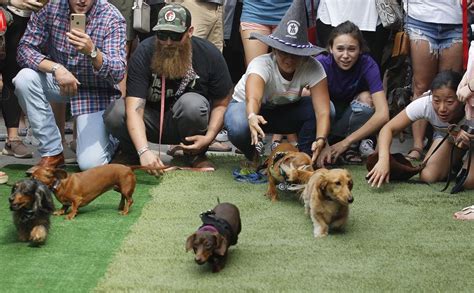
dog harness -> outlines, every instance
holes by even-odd
[[[200,217],[203,223],[203,225],[198,230],[203,231],[216,232],[210,227],[214,227],[217,231],[217,232],[225,237],[230,240],[230,245],[234,245],[237,243],[238,237],[234,232],[232,228],[229,223],[225,220],[221,218],[216,217],[214,210],[210,210],[200,214]]]

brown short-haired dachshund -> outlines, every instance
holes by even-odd
[[[219,203],[213,210],[200,214],[203,225],[194,233],[187,238],[186,245],[186,251],[193,249],[195,254],[195,261],[200,265],[208,262],[211,266],[213,272],[218,272],[224,268],[229,246],[236,244],[241,230],[241,222],[239,210],[236,206],[230,203]]]
[[[127,215],[133,202],[132,197],[136,184],[136,177],[133,171],[137,169],[151,170],[147,167],[137,166],[127,166],[120,164],[109,164],[100,166],[81,172],[70,174],[61,169],[56,169],[45,167],[41,167],[35,170],[31,176],[47,185],[54,193],[58,201],[62,203],[62,208],[53,213],[56,215],[63,215],[71,205],[71,210],[65,218],[72,219],[76,216],[79,207],[85,206],[102,194],[109,190],[113,189],[121,194],[121,200],[119,206],[122,215]]]
[[[50,217],[54,210],[54,205],[51,193],[47,186],[37,180],[29,179],[24,179],[15,183],[9,198],[10,209],[13,213],[13,221],[18,233],[18,239],[21,241],[30,241],[31,245],[38,245],[43,244],[46,240],[50,225]]]
[[[274,202],[278,200],[277,188],[275,187],[280,183],[302,183],[296,180],[290,181],[282,169],[286,168],[313,171],[312,162],[311,158],[307,153],[299,152],[296,147],[289,143],[280,143],[271,153],[263,165],[267,167],[268,185],[266,196]]]

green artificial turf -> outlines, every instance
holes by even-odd
[[[76,220],[68,221],[61,217],[54,217],[51,234],[46,245],[40,248],[33,248],[16,241],[7,200],[10,187],[0,186],[0,288],[2,292],[97,292],[222,291],[354,291],[361,292],[400,291],[472,291],[474,264],[472,239],[474,222],[460,222],[452,220],[452,213],[474,202],[473,191],[453,195],[439,191],[444,184],[427,185],[406,183],[392,183],[379,190],[370,188],[363,179],[366,173],[364,167],[350,167],[354,180],[354,199],[345,233],[330,234],[326,239],[313,239],[311,219],[304,214],[303,207],[290,192],[281,194],[279,203],[271,203],[265,196],[266,184],[256,185],[234,181],[231,172],[243,157],[212,157],[219,169],[213,173],[178,171],[167,173],[160,181],[138,170],[139,182],[130,215],[125,217],[117,214],[119,196],[113,191],[82,208]],[[213,274],[208,265],[199,266],[194,262],[192,252],[185,253],[185,239],[201,225],[199,213],[215,207],[218,197],[221,202],[232,202],[239,207],[242,219],[242,230],[238,244],[230,249],[227,265],[220,273]],[[24,167],[10,166],[2,169],[10,175],[11,183],[23,176]]]
[[[77,217],[70,221],[61,216],[53,216],[51,230],[45,245],[39,248],[30,247],[27,243],[22,243],[17,241],[8,202],[11,187],[4,185],[0,185],[0,292],[88,292],[92,290],[103,275],[111,259],[119,248],[130,227],[140,216],[143,206],[151,198],[148,191],[150,187],[157,185],[160,181],[137,170],[138,182],[134,197],[135,201],[128,216],[119,215],[117,209],[121,196],[112,190],[98,198],[87,206],[80,209]],[[26,165],[11,165],[1,169],[9,175],[11,184],[25,177]],[[61,206],[56,200],[56,209]]]
[[[473,192],[464,192],[454,196],[441,192],[442,184],[429,186],[421,184],[393,183],[379,190],[371,189],[364,180],[366,172],[364,167],[350,167],[354,177],[354,200],[346,232],[333,234],[324,239],[313,239],[311,219],[304,214],[302,205],[290,194],[283,194],[279,203],[272,203],[263,196],[267,186],[235,182],[230,173],[241,157],[216,157],[215,161],[220,168],[213,173],[171,172],[165,175],[161,184],[152,190],[153,198],[145,205],[140,218],[132,227],[120,249],[113,259],[104,277],[95,289],[100,292],[133,291],[203,291],[360,291],[471,291],[474,286],[472,274],[474,267],[472,236],[474,223],[453,221],[451,217],[453,212],[474,202]],[[185,253],[185,239],[201,225],[198,214],[215,206],[216,198],[236,204],[241,209],[242,229],[238,244],[230,250],[227,266],[219,273],[213,274],[207,265],[199,266],[194,262],[192,252]]]

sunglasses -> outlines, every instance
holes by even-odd
[[[170,31],[157,31],[157,33],[156,34],[158,39],[162,41],[167,41],[169,37],[170,40],[171,38],[171,41],[175,41],[176,42],[181,41],[182,38],[185,32],[181,33],[174,32]]]

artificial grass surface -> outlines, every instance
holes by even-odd
[[[39,248],[34,248],[16,240],[17,235],[11,217],[8,201],[11,187],[4,185],[0,185],[0,292],[88,292],[92,290],[103,275],[113,255],[119,248],[131,225],[139,218],[144,204],[151,198],[148,192],[149,187],[160,183],[154,177],[145,175],[141,171],[137,171],[138,177],[138,183],[134,195],[134,203],[128,216],[119,216],[117,208],[121,197],[117,192],[110,191],[98,198],[87,206],[79,209],[79,213],[74,220],[70,221],[61,216],[52,216],[52,222],[50,234],[45,245]],[[9,175],[11,184],[25,177],[25,171],[30,166],[18,165],[11,165],[1,169]],[[62,207],[55,199],[56,208]]]
[[[0,203],[0,291],[17,292],[70,292],[181,291],[377,291],[472,291],[474,284],[472,273],[474,266],[472,238],[473,222],[458,222],[451,219],[453,212],[474,202],[473,192],[464,192],[454,196],[439,191],[444,184],[429,185],[393,183],[379,190],[369,188],[364,179],[366,172],[364,167],[350,167],[354,180],[354,201],[346,231],[317,240],[312,237],[312,221],[304,214],[303,207],[291,194],[280,194],[280,202],[273,204],[263,196],[267,184],[255,185],[233,181],[231,173],[242,157],[213,157],[219,168],[214,173],[196,173],[184,171],[169,172],[160,180],[137,171],[139,182],[130,215],[125,218],[117,214],[118,194],[110,192],[80,210],[78,217],[71,222],[54,216],[51,234],[46,245],[40,248],[32,248],[16,241],[7,201],[10,188],[0,185],[0,192],[3,199]],[[207,265],[199,266],[194,262],[192,252],[185,253],[185,239],[200,226],[199,213],[215,207],[217,196],[222,202],[229,201],[239,206],[242,219],[242,231],[237,245],[230,249],[227,265],[220,273],[213,274]],[[10,175],[12,182],[22,177],[24,169],[11,166],[1,169]],[[152,197],[145,191],[152,185]]]
[[[104,277],[94,290],[101,292],[130,291],[260,291],[430,291],[471,291],[474,284],[472,276],[474,265],[472,238],[474,223],[452,221],[452,212],[474,202],[473,192],[464,192],[454,196],[441,192],[442,184],[430,185],[393,183],[380,190],[370,189],[364,179],[366,172],[365,167],[351,167],[354,179],[354,198],[346,233],[332,234],[324,239],[313,239],[311,220],[304,213],[302,205],[290,194],[282,194],[278,203],[273,204],[263,196],[267,186],[235,182],[230,173],[241,157],[213,157],[220,169],[212,173],[175,172],[166,174],[161,184],[152,190],[153,199],[146,204],[138,221],[133,225],[122,246],[111,262]],[[218,196],[222,202],[232,202],[239,207],[242,219],[242,231],[237,245],[231,248],[227,265],[220,273],[212,274],[208,265],[199,266],[194,262],[192,252],[185,253],[185,239],[200,226],[199,213],[214,207]]]

